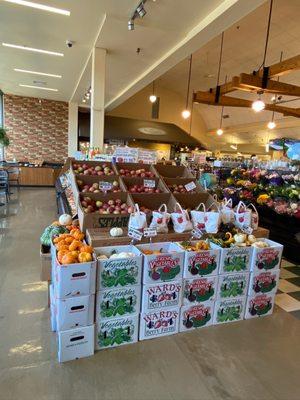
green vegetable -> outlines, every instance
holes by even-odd
[[[41,244],[47,246],[51,246],[51,243],[53,236],[57,236],[60,234],[62,234],[68,232],[68,230],[63,226],[49,225],[51,226],[46,227],[43,233],[40,238],[40,240]]]

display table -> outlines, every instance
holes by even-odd
[[[91,246],[96,247],[112,246],[127,245],[131,242],[131,238],[127,237],[127,229],[123,229],[124,233],[124,236],[118,237],[111,237],[109,234],[109,229],[101,228],[96,228],[92,229],[86,229],[86,237],[87,241]],[[179,242],[191,239],[191,232],[182,233],[178,233],[171,231],[167,234],[159,234],[152,238],[152,242]],[[252,233],[258,238],[269,238],[269,230],[261,227],[260,227]],[[142,237],[141,243],[149,243],[149,238]]]
[[[19,167],[20,171],[20,177],[19,181],[21,186],[54,186],[56,180],[61,171],[61,168],[45,167],[27,167],[23,166]]]

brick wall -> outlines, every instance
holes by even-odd
[[[42,99],[4,94],[4,124],[10,139],[10,144],[5,150],[5,156],[6,160],[11,160],[15,157],[18,161],[25,160],[31,160],[42,159],[48,161],[62,161],[67,157],[68,135],[68,103]]]

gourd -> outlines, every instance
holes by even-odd
[[[68,214],[62,214],[59,218],[59,223],[64,226],[69,225],[73,224],[72,223],[72,217]]]
[[[255,242],[256,242],[256,237],[253,235],[248,235],[248,240],[251,244]]]
[[[110,230],[110,235],[113,237],[119,237],[123,235],[123,229],[118,227],[115,227]]]
[[[246,235],[241,233],[237,233],[239,234],[235,234],[234,237],[234,241],[239,244],[240,243],[241,243],[245,242],[246,238]]]
[[[46,227],[40,239],[41,244],[45,246],[51,246],[51,241],[53,236],[57,236],[66,232],[67,232],[67,229],[63,226],[59,226],[51,225],[47,227]]]

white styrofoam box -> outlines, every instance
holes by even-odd
[[[81,327],[64,331],[57,332],[58,348],[58,361],[63,362],[73,360],[90,356],[94,354],[94,336],[95,328],[93,324],[89,326]]]
[[[56,304],[57,330],[59,331],[72,329],[77,327],[86,326],[90,325],[94,323],[94,317],[95,295],[89,295],[85,296],[77,296],[65,299],[56,299]]]
[[[95,348],[98,350],[134,343],[138,341],[139,315],[133,316],[128,316],[124,318],[110,319],[100,321],[96,323],[96,327]]]
[[[250,269],[253,251],[253,247],[249,246],[245,247],[237,247],[223,248],[211,242],[211,247],[220,249],[220,261],[219,274],[229,274],[239,272],[248,272]]]
[[[179,331],[181,332],[212,325],[213,321],[214,303],[213,301],[202,304],[190,305],[181,307],[180,316],[180,322]]]
[[[169,282],[152,284],[148,285],[143,285],[142,292],[142,311],[146,312],[151,311],[159,310],[164,308],[177,307],[181,307],[182,291],[182,280],[177,281],[173,281]]]
[[[97,262],[95,261],[84,263],[80,263],[64,265],[59,264],[57,260],[55,268],[55,277],[54,281],[56,297],[59,298],[69,298],[73,296],[80,296],[93,294],[95,293],[96,275],[96,268]]]
[[[184,267],[183,278],[195,278],[205,276],[217,275],[218,274],[220,255],[220,249],[210,249],[212,250],[189,251],[185,251]],[[196,244],[198,241],[192,241],[192,244]]]
[[[142,312],[140,316],[140,321],[139,340],[144,340],[173,334],[178,333],[179,329],[180,307],[164,309],[159,310],[146,312]]]
[[[215,303],[215,307],[213,320],[213,324],[218,324],[238,321],[244,319],[244,313],[245,309],[246,297],[241,297],[233,299],[217,300]]]
[[[253,254],[251,266],[251,269],[253,272],[258,271],[263,271],[276,270],[280,268],[281,259],[282,255],[283,247],[282,245],[276,242],[264,238],[262,239],[257,239],[257,241],[263,241],[269,244],[269,247],[265,248],[258,248],[253,246]]]
[[[217,299],[220,300],[228,298],[232,298],[243,297],[248,294],[249,274],[248,272],[244,273],[225,274],[221,275],[220,274],[219,278],[217,294]]]
[[[280,275],[280,270],[269,270],[271,271],[266,271],[252,272],[250,275],[250,280],[248,294],[252,296],[259,294],[276,294]]]
[[[141,288],[140,284],[134,286],[127,286],[123,288],[111,289],[104,290],[96,293],[96,321],[98,322],[107,319],[111,319],[122,318],[126,316],[135,315],[140,312]]]
[[[128,286],[140,285],[141,281],[142,265],[142,260],[143,258],[141,253],[134,245],[125,245],[121,246],[99,247],[94,249],[97,255],[104,255],[108,257],[115,251],[116,253],[127,252],[134,253],[135,257],[104,259],[98,259],[97,288],[98,291],[103,290],[123,287]]]
[[[258,294],[254,296],[248,296],[247,301],[245,313],[245,319],[248,319],[258,317],[266,316],[272,314],[273,312],[275,300],[275,294]]]
[[[144,255],[143,276],[143,284],[149,284],[161,282],[165,282],[182,279],[184,258],[184,251],[178,244],[170,242],[164,242],[160,243],[156,243],[137,245],[140,250],[162,251],[161,254]]]
[[[203,277],[199,277],[194,279],[183,279],[183,293],[182,300],[183,298],[182,304],[188,306],[186,305],[191,305],[209,302],[214,301],[216,297],[217,288],[218,280],[218,276],[207,276]]]
[[[54,292],[53,284],[50,284],[49,290],[50,294],[50,314],[51,326],[51,330],[52,332],[56,332],[57,328],[56,319],[56,308]]]

